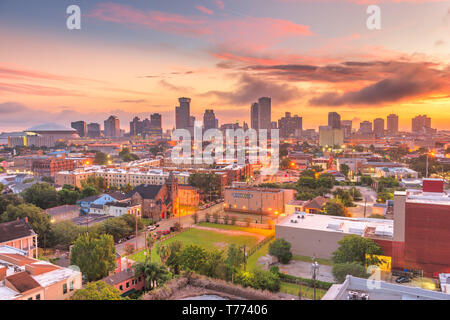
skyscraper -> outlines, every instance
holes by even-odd
[[[258,101],[258,129],[267,129],[269,132],[272,128],[271,123],[271,98],[269,97],[260,97]]]
[[[190,105],[191,99],[189,98],[181,97],[183,98],[179,98],[179,104],[180,104],[176,109],[176,128],[179,129],[188,129],[190,126],[191,119],[190,112]]]
[[[430,118],[425,115],[419,115],[412,119],[412,132],[415,133],[421,133],[426,131],[426,128],[431,128],[431,118]]]
[[[364,121],[360,123],[360,127],[359,132],[362,134],[371,134],[373,132],[372,129],[372,123],[368,121]]]
[[[384,135],[384,119],[380,118],[378,118],[373,121],[373,133],[378,137],[383,137]]]
[[[214,110],[210,109],[206,109],[208,110],[205,110],[203,118],[203,127],[205,131],[209,129],[213,129],[216,128],[216,119],[215,115]]]
[[[118,118],[118,117],[111,115],[108,119],[104,121],[104,127],[105,137],[120,137],[120,122]]]
[[[142,134],[143,127],[139,117],[135,117],[130,123],[130,136],[136,136],[140,134]]]
[[[258,103],[253,103],[251,106],[251,128],[257,130],[258,130],[259,122],[259,107]]]
[[[97,138],[101,136],[100,124],[96,123],[91,123],[87,125],[87,133],[88,137],[93,138]]]
[[[280,131],[280,137],[282,137],[286,138],[292,136],[297,137],[301,136],[302,130],[302,118],[297,115],[295,115],[292,117],[290,112],[286,112],[284,117],[278,120],[278,127]]]
[[[387,118],[387,131],[389,135],[394,135],[398,134],[398,122],[399,118],[398,115],[394,114],[390,114]]]
[[[151,114],[150,119],[150,128],[157,128],[162,130],[162,118],[161,114],[157,113],[153,113],[155,114]]]
[[[341,127],[341,118],[339,114],[335,112],[329,112],[328,117],[328,126],[334,129],[340,129]]]
[[[81,137],[85,137],[87,133],[87,129],[86,122],[84,121],[76,121],[78,122],[73,122],[71,123],[71,127],[76,130],[77,130],[79,136]]]
[[[342,120],[341,123],[341,127],[343,130],[344,138],[346,139],[350,138],[350,137],[352,133],[352,120]]]

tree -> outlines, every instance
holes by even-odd
[[[194,224],[197,224],[199,219],[199,217],[197,212],[194,212],[193,216],[192,214],[192,217]]]
[[[196,272],[200,271],[203,267],[205,263],[207,257],[207,253],[205,249],[197,245],[192,244],[187,246],[180,252],[179,257],[179,261],[181,269],[187,271],[192,271]]]
[[[194,173],[189,176],[189,185],[198,188],[202,194],[217,197],[219,194],[221,188],[220,177],[213,173]]]
[[[157,245],[156,252],[160,257],[162,263],[164,266],[166,262],[170,255],[170,248],[168,245],[162,244],[158,246]]]
[[[23,191],[22,196],[26,203],[27,202],[33,204],[45,210],[46,209],[58,206],[60,202],[60,197],[58,193],[54,187],[47,183],[37,183]]]
[[[168,280],[170,279],[170,275],[166,268],[159,264],[151,261],[147,258],[142,262],[134,264],[135,276],[136,280],[139,276],[143,276],[145,281],[144,291],[155,288],[160,286]]]
[[[65,205],[74,205],[80,198],[81,200],[81,193],[79,189],[70,185],[64,185],[62,189],[58,192],[60,200],[60,204]]]
[[[101,226],[99,232],[102,233],[108,234],[113,236],[115,242],[116,242],[121,239],[130,234],[133,233],[134,227],[130,227],[123,219],[119,218],[114,218],[110,219],[107,219]]]
[[[337,250],[333,252],[332,259],[334,263],[346,263],[357,262],[364,266],[367,265],[378,264],[380,261],[376,258],[372,255],[382,255],[383,253],[382,248],[371,239],[362,237],[355,235],[347,235],[337,242],[339,246]],[[372,256],[371,258],[367,259],[366,255]]]
[[[287,264],[292,259],[291,244],[287,241],[285,239],[279,238],[275,240],[269,245],[269,254],[276,257],[282,264]]]
[[[393,200],[394,198],[394,194],[390,192],[386,191],[382,191],[377,193],[377,203],[386,203],[387,200]]]
[[[126,243],[124,247],[125,252],[127,256],[128,256],[134,253],[135,249],[134,244],[130,243]]]
[[[171,270],[174,274],[178,274],[180,270],[179,255],[183,248],[183,243],[180,241],[172,241],[167,245],[170,253],[165,263]]]
[[[346,190],[341,188],[337,188],[333,193],[334,196],[337,201],[341,203],[346,207],[349,207],[354,206],[353,201],[354,199],[351,194],[349,190]]]
[[[289,158],[285,157],[281,160],[280,164],[280,168],[283,169],[288,169],[290,168],[291,160]]]
[[[79,289],[75,291],[70,300],[125,300],[121,296],[121,292],[114,287],[102,281],[88,283],[84,289]]]
[[[153,246],[156,241],[156,239],[154,235],[153,234],[149,234],[146,239],[147,248],[148,248],[149,256],[150,262],[151,260],[151,251]]]
[[[351,275],[356,277],[365,278],[368,276],[364,266],[360,263],[355,261],[353,262],[338,263],[333,265],[332,272],[333,276],[336,281],[336,282],[340,283],[344,282],[347,275]]]
[[[21,204],[17,206],[9,205],[6,210],[2,217],[3,222],[12,221],[12,220],[21,219],[28,217],[28,221],[30,225],[35,232],[38,236],[38,244],[42,246],[47,245],[45,240],[46,236],[50,230],[50,216],[43,212],[43,210],[31,204]]]
[[[0,184],[0,195],[2,193],[5,188],[5,187],[1,182]]]
[[[129,162],[134,161],[139,159],[139,158],[136,154],[129,152],[131,151],[127,148],[123,148],[119,153],[119,157],[125,162]]]
[[[83,232],[84,228],[76,225],[71,221],[63,221],[52,224],[51,226],[49,234],[47,241],[49,247],[53,247],[57,245],[63,246],[67,248],[74,243],[74,242],[79,236]]]
[[[231,279],[233,283],[234,281],[234,276],[237,271],[240,270],[245,260],[245,258],[243,250],[239,247],[234,244],[232,244],[228,247],[227,256],[225,262],[231,274]]]
[[[360,180],[362,185],[371,186],[373,183],[373,179],[369,176],[361,176]]]
[[[300,177],[296,184],[297,188],[305,188],[315,189],[317,186],[317,182],[315,178],[313,177],[305,176],[307,177]]]
[[[333,188],[333,187],[335,184],[335,179],[331,174],[327,173],[320,175],[317,180],[317,186],[329,189]]]
[[[261,290],[268,290],[272,292],[277,292],[280,290],[281,282],[279,275],[269,271],[264,271],[256,269],[252,272],[244,271],[237,272],[235,282],[236,283],[240,284],[245,287],[250,287]]]
[[[21,198],[16,194],[7,194],[5,195],[0,195],[0,221],[1,219],[1,215],[5,212],[8,205],[18,206],[19,205],[24,203],[23,199]]]
[[[310,169],[305,169],[307,170],[303,170],[300,174],[300,177],[310,177],[315,179],[315,173],[316,173],[315,171]]]
[[[214,250],[208,252],[207,257],[204,264],[200,270],[200,273],[209,277],[215,278],[226,279],[227,271],[227,267],[225,261],[225,255],[223,250],[214,249]]]
[[[347,210],[343,204],[335,200],[331,200],[326,203],[322,208],[322,212],[327,215],[334,216],[347,216]]]
[[[99,165],[105,165],[107,162],[107,154],[106,154],[102,152],[96,152],[94,160],[94,164]]]
[[[341,164],[339,168],[341,173],[347,177],[348,179],[348,173],[349,175],[350,168],[349,166],[345,164]]]
[[[71,250],[71,264],[79,267],[82,273],[86,277],[88,281],[94,281],[106,277],[110,271],[113,271],[116,267],[116,249],[114,245],[113,236],[104,234],[95,239],[92,235],[86,233],[86,234],[79,236]]]

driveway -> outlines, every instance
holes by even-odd
[[[311,279],[311,263],[302,261],[295,260],[291,260],[288,265],[278,264],[280,271],[290,275],[299,277],[304,278]],[[334,279],[332,275],[332,267],[327,265],[320,265],[319,269],[319,273],[318,280],[323,281],[334,283]]]

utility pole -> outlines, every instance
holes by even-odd
[[[427,151],[426,158],[426,178],[428,178],[429,174],[429,156]]]
[[[244,253],[244,271],[246,271],[246,265],[247,261],[246,256],[246,246],[245,243],[243,247]]]
[[[136,245],[135,249],[137,252],[138,248],[138,219],[137,214],[135,214],[135,218],[136,232]]]

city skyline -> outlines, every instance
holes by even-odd
[[[345,119],[358,123],[386,117],[390,113],[399,114],[399,130],[411,131],[411,118],[424,113],[433,119],[432,127],[447,130],[450,83],[449,52],[450,11],[445,1],[375,1],[382,7],[382,30],[373,31],[366,29],[366,1],[342,1],[272,0],[262,5],[253,0],[237,3],[229,1],[185,1],[181,4],[148,3],[135,0],[126,2],[78,1],[82,14],[82,30],[68,30],[65,25],[67,7],[71,1],[28,3],[25,11],[23,1],[3,1],[0,7],[0,37],[6,49],[0,53],[0,131],[22,130],[41,123],[52,122],[69,126],[71,122],[84,119],[88,122],[102,123],[108,115],[116,115],[121,121],[121,128],[126,129],[135,116],[145,118],[154,113],[162,114],[164,130],[175,127],[174,107],[178,97],[189,96],[192,100],[190,114],[201,120],[205,109],[213,109],[221,123],[251,122],[249,108],[259,97],[271,97],[272,119],[281,119],[287,111],[302,117],[304,130],[326,124],[327,112],[336,111]],[[331,17],[325,22],[321,17],[325,14]]]

